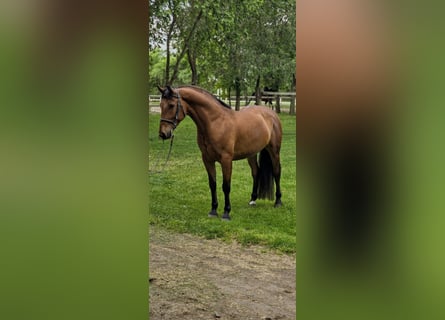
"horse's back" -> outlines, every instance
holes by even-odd
[[[249,106],[245,108],[238,112],[239,118],[243,124],[248,124],[253,127],[264,123],[269,131],[273,134],[275,133],[271,131],[276,131],[277,131],[281,134],[282,129],[280,120],[276,112],[267,107],[254,105],[255,106]]]
[[[258,105],[253,105],[251,106],[247,106],[239,111],[238,113],[241,115],[247,115],[245,114],[254,115],[260,115],[266,119],[274,119],[279,121],[279,118],[275,111],[274,111],[267,107]]]

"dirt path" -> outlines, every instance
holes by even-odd
[[[196,320],[201,319],[240,319],[244,320],[295,319],[295,256],[277,255],[261,247],[243,247],[235,243],[229,244],[216,240],[207,240],[190,235],[170,233],[156,228],[150,228],[150,320],[169,319],[175,320],[182,319]]]

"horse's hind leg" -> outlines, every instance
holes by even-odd
[[[274,165],[274,177],[276,186],[276,190],[275,197],[276,195],[275,203],[274,207],[279,207],[282,205],[281,196],[280,177],[281,179],[281,165],[279,159],[276,164],[275,162]]]
[[[251,169],[251,171],[253,182],[253,186],[250,200],[249,205],[256,205],[256,200],[258,196],[257,191],[258,193],[258,172],[259,168],[257,160],[257,156],[256,154],[253,156],[248,158],[248,163]]]
[[[276,187],[275,198],[275,207],[279,207],[282,205],[281,196],[282,196],[281,191],[280,183],[281,175],[281,168],[279,150],[281,149],[278,147],[273,147],[268,150],[272,161],[273,170],[273,174],[275,182]]]

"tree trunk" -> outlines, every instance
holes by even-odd
[[[238,111],[240,110],[240,105],[241,91],[241,87],[240,78],[238,77],[236,77],[235,82],[236,97],[235,106],[235,110]]]
[[[258,75],[255,88],[255,104],[257,105],[261,105],[261,97],[260,80],[260,75]]]
[[[197,85],[198,83],[198,75],[196,65],[196,56],[193,51],[189,48],[187,51],[187,55],[190,68],[192,73],[191,78],[191,84],[193,85]]]
[[[289,113],[291,115],[295,115],[296,97],[297,96],[291,96],[290,106]],[[295,93],[296,91],[296,77],[294,73],[292,76],[292,80],[291,91]]]
[[[166,43],[166,60],[165,73],[165,77],[164,82],[165,80],[166,85],[171,85],[171,82],[169,81],[170,77],[170,58],[171,54],[170,50],[171,44],[170,46],[171,39],[174,29],[175,23],[176,25],[176,20],[175,16],[173,16],[171,24],[170,24],[167,36]]]
[[[280,99],[281,101],[280,95],[276,95],[276,99],[275,106],[276,113],[281,113]]]
[[[185,41],[182,49],[180,53],[177,58],[173,73],[170,79],[169,84],[173,83],[176,79],[178,75],[179,71],[179,67],[180,63],[186,52],[189,47],[190,41],[193,35],[197,25],[202,16],[203,11],[201,9],[200,11],[194,22],[194,23]]]

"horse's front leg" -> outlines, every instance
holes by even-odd
[[[218,216],[217,211],[218,203],[217,198],[216,185],[217,187],[216,180],[216,173],[215,162],[210,161],[206,160],[203,156],[203,161],[206,168],[208,174],[208,178],[209,186],[211,193],[211,210],[208,214],[209,217],[216,217]]]
[[[225,220],[230,220],[230,216],[229,214],[231,210],[230,195],[231,185],[232,163],[232,157],[228,157],[221,161],[222,172],[223,176],[223,184],[222,186],[225,198],[224,214],[223,215],[222,219]]]

